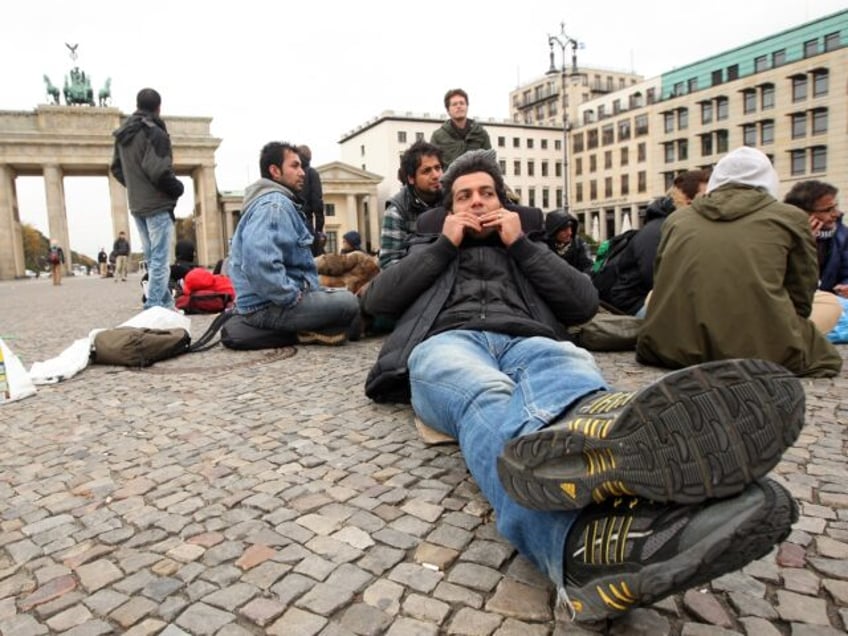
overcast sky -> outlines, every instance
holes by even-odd
[[[509,114],[509,91],[544,74],[549,65],[548,34],[557,34],[564,20],[567,34],[586,45],[578,54],[578,64],[630,71],[649,77],[846,8],[846,0],[716,0],[710,3],[616,0],[593,2],[524,0],[505,4],[432,0],[428,2],[256,1],[209,3],[149,0],[145,2],[44,0],[6,3],[0,35],[3,74],[0,110],[31,110],[45,101],[43,73],[59,86],[73,64],[64,43],[79,44],[77,65],[91,77],[95,94],[110,76],[114,106],[129,114],[133,109],[136,91],[150,85],[163,94],[163,115],[212,116],[212,134],[224,140],[216,153],[218,190],[239,190],[258,177],[257,155],[264,142],[277,138],[311,145],[315,165],[340,159],[339,137],[385,110],[443,114],[442,97],[446,89],[460,85],[470,94],[470,117],[506,119]],[[106,178],[68,178],[65,183],[72,249],[94,256],[101,245],[112,246]],[[21,218],[48,234],[42,179],[30,177],[17,179]],[[187,217],[194,203],[190,194],[182,198],[176,214]],[[132,227],[133,249],[141,249]]]

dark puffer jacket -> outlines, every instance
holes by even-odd
[[[633,237],[626,249],[619,264],[619,278],[611,289],[609,301],[616,309],[631,315],[636,314],[643,305],[647,295],[653,288],[654,263],[661,235],[662,226],[667,217],[675,210],[673,201],[668,197],[662,197],[652,202],[646,210],[646,223]]]

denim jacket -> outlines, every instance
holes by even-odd
[[[291,191],[277,182],[263,178],[246,188],[243,211],[232,240],[229,270],[236,292],[236,306],[239,313],[250,313],[272,304],[286,308],[294,306],[305,292],[319,288],[318,276],[311,250],[313,237]]]

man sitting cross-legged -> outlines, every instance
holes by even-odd
[[[506,190],[495,158],[481,150],[460,156],[444,174],[445,207],[422,214],[408,254],[372,281],[362,300],[367,313],[398,319],[366,381],[366,393],[378,402],[410,399],[416,415],[427,425],[457,439],[470,472],[495,511],[498,531],[553,581],[576,620],[595,620],[614,616],[737,569],[762,556],[787,535],[798,512],[788,492],[765,476],[797,436],[803,423],[804,395],[798,380],[777,364],[753,360],[725,361],[679,370],[635,393],[611,391],[589,353],[563,340],[566,326],[580,324],[593,317],[599,300],[590,279],[568,265],[544,244],[539,217],[505,210]]]

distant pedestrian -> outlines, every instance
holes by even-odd
[[[137,110],[113,134],[116,140],[111,172],[119,182],[127,187],[130,209],[140,233],[144,255],[148,267],[150,282],[147,298],[144,303],[144,309],[156,306],[174,309],[174,300],[168,285],[170,274],[169,253],[174,230],[174,211],[178,198],[184,193],[184,187],[174,174],[171,143],[166,126],[160,117],[161,95],[153,89],[145,87],[137,95]]]
[[[97,257],[99,271],[101,278],[107,278],[108,260],[108,255],[106,251],[105,252],[105,247],[101,247],[101,249]]]
[[[65,261],[64,251],[55,239],[51,239],[47,256],[47,260],[50,265],[52,278],[54,286],[61,285],[62,271]]]
[[[126,282],[127,272],[127,264],[130,251],[130,246],[124,231],[120,231],[113,245],[113,250],[116,255],[116,268],[114,276],[116,283],[119,279]]]
[[[297,149],[305,175],[304,184],[298,195],[302,201],[302,211],[305,215],[309,229],[313,235],[313,243],[311,249],[313,256],[318,256],[324,253],[324,249],[326,242],[326,236],[323,231],[325,222],[324,213],[323,190],[320,176],[316,169],[311,166],[312,155],[311,150],[307,145],[298,145]]]

